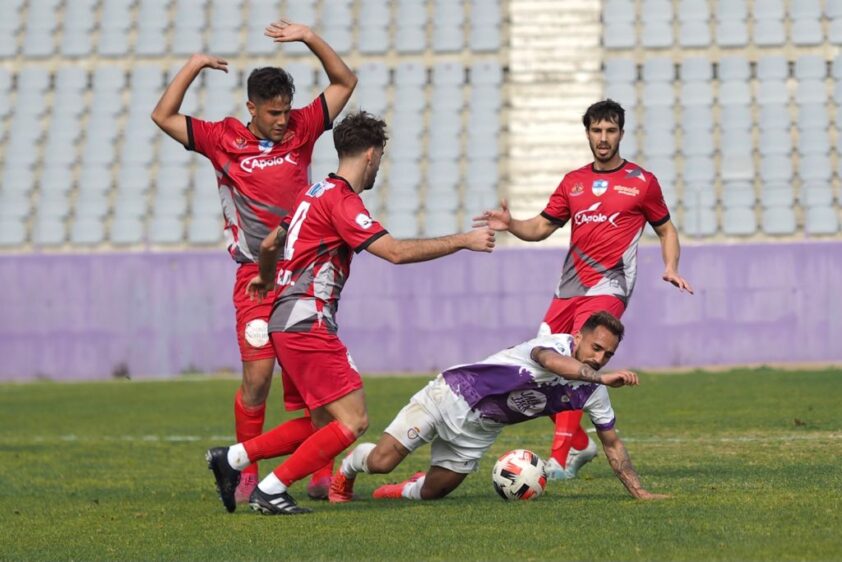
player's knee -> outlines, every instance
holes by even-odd
[[[367,431],[369,424],[367,413],[363,412],[364,413],[354,416],[349,422],[348,427],[355,435],[358,439],[360,437]]]

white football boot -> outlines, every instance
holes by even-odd
[[[545,471],[548,479],[553,480],[563,480],[575,478],[581,467],[595,458],[598,450],[595,442],[588,437],[588,445],[583,449],[579,450],[571,447],[567,457],[566,467],[563,467],[552,457],[545,462]]]

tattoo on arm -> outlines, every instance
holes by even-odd
[[[632,496],[637,497],[638,493],[642,488],[639,477],[634,468],[630,458],[622,442],[615,446],[605,448],[606,456],[614,472]]]
[[[594,369],[585,364],[582,364],[578,372],[579,380],[599,384],[601,384],[601,379]]]

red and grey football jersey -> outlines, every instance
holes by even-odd
[[[283,221],[287,230],[283,266],[278,275],[279,293],[274,304],[269,323],[269,332],[317,332],[335,334],[337,330],[336,315],[340,294],[349,275],[353,253],[359,253],[388,232],[377,222],[373,220],[360,197],[342,177],[332,174],[326,179],[313,185],[300,196],[292,217]]]
[[[555,294],[559,298],[582,296],[613,295],[627,302],[633,290],[637,272],[637,247],[646,222],[658,227],[668,221],[670,216],[659,185],[654,175],[633,163],[625,161],[618,169],[607,171],[596,171],[591,164],[565,175],[541,214],[556,225],[563,226],[568,220],[573,221],[570,246],[564,265],[561,279]]]
[[[212,163],[216,173],[224,220],[224,232],[229,252],[235,261],[242,263],[257,262],[260,243],[270,231],[277,227],[291,209],[297,198],[309,185],[308,172],[314,144],[320,135],[331,127],[326,102],[323,93],[304,108],[292,110],[289,117],[288,130],[280,143],[258,138],[239,120],[229,117],[217,122],[209,122],[187,116],[188,148],[206,156]]]

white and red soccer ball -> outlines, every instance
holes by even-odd
[[[544,492],[547,481],[544,462],[538,455],[531,451],[523,449],[516,449],[506,453],[497,460],[492,471],[492,483],[495,490],[504,500],[528,500],[536,498]]]

